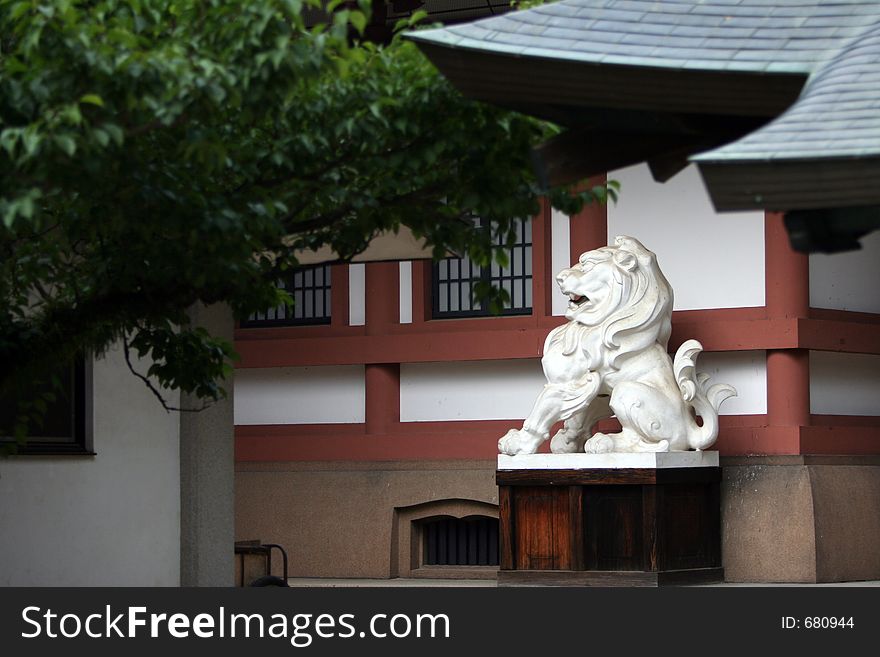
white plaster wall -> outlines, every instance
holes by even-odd
[[[568,298],[560,292],[555,283],[555,276],[562,270],[571,266],[570,245],[570,220],[568,216],[553,208],[551,215],[551,234],[552,238],[551,251],[551,274],[554,278],[547,282],[551,290],[552,314],[556,316],[564,315],[567,307]]]
[[[365,409],[364,367],[360,365],[334,366],[240,369],[236,371],[234,403],[235,425],[274,424],[357,423],[365,422]]]
[[[180,579],[180,513],[179,414],[165,412],[145,386],[128,371],[118,349],[93,364],[93,416],[95,457],[14,457],[0,462],[0,586],[177,586]],[[179,395],[168,396],[172,404],[178,404]]]
[[[810,351],[810,401],[811,413],[818,414],[845,415],[880,415],[880,356],[874,355]]]
[[[412,261],[403,261],[399,263],[399,279],[400,283],[399,290],[399,322],[402,324],[412,323]]]
[[[753,351],[729,352],[705,352],[698,357],[697,372],[710,374],[709,384],[724,383],[734,386],[737,390],[737,396],[726,400],[720,408],[720,415],[766,414],[767,410],[767,394],[766,351]]]
[[[401,422],[465,420],[522,419],[527,416],[545,383],[539,359],[523,359],[522,360],[407,364],[401,364]],[[721,415],[766,414],[766,355],[764,351],[703,353],[699,358],[698,371],[710,374],[713,383],[729,383],[738,389],[738,397],[727,400],[721,407]]]
[[[535,359],[516,359],[518,360],[438,363],[401,364],[401,422],[457,420],[508,419],[524,418],[531,409],[537,394],[545,383],[539,360]]]
[[[880,293],[876,284],[880,279],[880,232],[876,232],[862,238],[862,250],[833,254],[811,254],[809,258],[810,292],[810,307],[876,313],[880,313]]]
[[[661,267],[674,289],[676,310],[708,308],[764,306],[764,237],[762,212],[730,213],[719,214],[714,211],[695,166],[689,167],[664,184],[654,182],[646,164],[609,172],[608,176],[621,182],[620,201],[608,204],[608,231],[609,241],[618,235],[628,235],[640,240],[646,247],[656,253]]]
[[[360,326],[365,324],[365,266],[362,262],[358,264],[350,264],[348,268],[349,274],[349,324],[353,326]]]

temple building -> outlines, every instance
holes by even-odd
[[[705,347],[697,368],[736,387],[740,396],[723,404],[718,448],[722,457],[722,555],[727,581],[828,582],[880,578],[880,308],[874,285],[880,271],[875,165],[880,146],[879,7],[871,2],[644,1],[564,0],[535,8],[409,35],[464,94],[555,121],[569,130],[536,151],[540,174],[550,183],[602,175],[621,182],[620,202],[567,217],[548,208],[524,222],[508,268],[481,269],[462,259],[324,266],[289,281],[299,304],[292,317],[278,311],[250,319],[236,330],[236,347],[242,358],[236,381],[236,536],[281,542],[291,553],[291,575],[321,577],[493,577],[497,559],[497,489],[493,480],[498,438],[525,418],[543,381],[539,361],[544,338],[562,319],[566,299],[554,286],[554,273],[620,233],[636,237],[655,252],[676,293],[670,350],[692,337]],[[511,303],[502,316],[493,316],[469,299],[472,283],[489,279],[511,292]]]

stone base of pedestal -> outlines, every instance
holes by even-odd
[[[499,585],[654,586],[723,581],[720,548],[720,471],[717,451],[658,454],[558,455],[499,456],[496,480],[499,487],[500,557]]]

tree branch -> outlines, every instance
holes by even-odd
[[[131,373],[141,380],[157,399],[167,412],[191,412],[195,413],[203,411],[210,407],[212,404],[208,402],[204,402],[200,408],[187,408],[170,406],[149,378],[137,371],[134,367],[130,357],[130,348],[127,337],[123,337],[123,346],[125,361]]]

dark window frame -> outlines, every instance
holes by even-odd
[[[451,319],[495,317],[485,301],[474,302],[472,297],[467,299],[468,310],[460,310],[463,305],[462,286],[467,285],[468,295],[472,295],[473,285],[479,281],[489,282],[502,287],[507,280],[510,284],[510,307],[505,307],[499,315],[503,317],[532,315],[534,311],[534,301],[532,290],[534,275],[534,239],[532,218],[520,219],[522,237],[510,248],[511,259],[509,268],[501,268],[495,263],[487,267],[480,268],[467,258],[446,258],[431,265],[431,318],[436,320]],[[444,283],[446,291],[446,310],[441,310],[441,287]],[[515,305],[516,297],[514,290],[514,285],[518,285],[522,301],[521,305]],[[452,287],[458,287],[458,297],[453,305]],[[519,262],[515,263],[513,255],[519,248]],[[467,277],[461,275],[463,267],[468,269]],[[452,276],[453,262],[457,273]],[[496,245],[505,246],[503,242],[497,240]],[[479,268],[479,275],[474,274],[474,268]],[[451,310],[452,305],[458,306],[458,310]],[[515,273],[517,264],[519,265],[519,274]]]
[[[332,309],[331,310],[332,292],[331,264],[324,264],[308,267],[303,267],[291,273],[288,280],[279,282],[286,291],[295,297],[297,292],[301,292],[304,302],[302,317],[288,317],[287,313],[291,312],[295,314],[297,310],[295,305],[288,307],[280,306],[262,313],[258,313],[240,322],[240,328],[288,327],[329,325],[331,321]],[[316,315],[317,296],[320,292],[324,312],[320,315]],[[315,274],[319,269],[322,273],[321,278],[322,284],[316,284],[317,278]],[[311,299],[311,307],[307,308],[304,301],[307,297]],[[307,274],[311,274],[311,284],[306,284]],[[297,276],[301,276],[302,284],[297,284]],[[313,316],[306,316],[306,312],[310,312]],[[283,313],[285,317],[278,317],[279,313]],[[264,318],[254,318],[262,314]]]
[[[94,456],[91,415],[93,407],[92,402],[92,375],[91,360],[81,356],[76,358],[72,366],[72,384],[71,389],[73,396],[70,405],[72,435],[66,440],[32,439],[16,446],[9,456]],[[15,445],[16,441],[13,437],[0,436],[0,443],[4,446]]]

